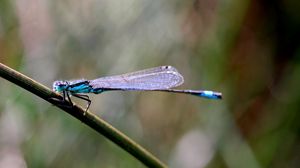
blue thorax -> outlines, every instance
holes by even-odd
[[[80,79],[82,80],[64,81],[55,81],[53,84],[53,90],[57,92],[61,92],[66,91],[74,94],[79,93],[93,93],[97,94],[103,92],[103,89],[98,88],[94,89],[93,87],[89,85],[89,81],[88,80]]]

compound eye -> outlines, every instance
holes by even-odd
[[[65,83],[66,82],[60,81],[55,81],[53,84],[53,91],[60,92],[61,92],[61,91],[64,85],[65,86],[64,82]]]

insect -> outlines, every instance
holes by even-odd
[[[146,91],[157,91],[179,93],[194,95],[200,97],[211,99],[222,99],[222,93],[206,90],[187,90],[171,89],[180,85],[184,82],[184,78],[182,76],[174,67],[170,66],[159,66],[161,67],[156,67],[139,71],[119,75],[103,77],[97,79],[91,80],[82,79],[76,80],[72,80],[68,81],[64,80],[55,81],[53,84],[53,90],[63,94],[64,102],[67,98],[72,105],[72,102],[69,95],[71,95],[84,100],[88,102],[86,112],[89,108],[91,103],[90,97],[86,94],[91,93],[98,94],[107,91]]]

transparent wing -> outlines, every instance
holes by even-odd
[[[178,73],[178,72],[174,67],[170,66],[159,66],[161,67],[157,67],[120,75],[106,77],[100,78],[93,80],[90,81],[90,85],[95,89],[101,88],[105,89],[120,90],[148,90],[167,89],[181,85],[184,81],[182,75]]]

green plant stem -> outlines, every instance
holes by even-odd
[[[45,86],[22,74],[12,69],[1,63],[0,64],[0,76],[9,81],[19,86],[40,97],[58,107],[64,111],[68,113],[90,127],[110,140],[128,152],[139,160],[144,164],[149,167],[167,167],[158,159],[142,147],[118,130],[97,116],[92,113],[88,111],[85,113],[84,109],[76,105],[72,106],[66,101],[62,101],[62,96],[54,92],[50,89]]]

